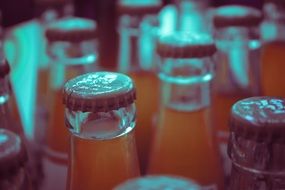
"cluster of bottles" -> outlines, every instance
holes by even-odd
[[[285,92],[282,61],[285,62],[285,3],[281,0],[270,0],[264,7],[265,16],[258,10],[250,7],[231,5],[210,10],[202,2],[187,0],[175,1],[177,24],[172,28],[166,27],[171,20],[162,2],[158,0],[139,1],[121,0],[117,2],[118,28],[120,39],[118,66],[111,71],[104,71],[104,66],[98,64],[98,29],[96,23],[92,20],[66,15],[61,18],[54,18],[44,25],[45,37],[47,44],[48,65],[40,65],[38,69],[36,131],[32,140],[26,138],[9,79],[10,68],[1,48],[0,75],[0,189],[78,190],[82,189],[117,190],[140,189],[210,189],[253,190],[257,189],[280,190],[285,188]]]

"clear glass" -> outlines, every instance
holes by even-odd
[[[134,104],[119,109],[107,112],[75,112],[68,109],[65,110],[66,123],[71,133],[70,157],[68,173],[68,189],[71,190],[83,189],[87,190],[100,189],[111,189],[120,183],[130,178],[139,176],[139,168],[134,134],[135,120],[135,114],[136,110]]]
[[[214,82],[213,109],[213,123],[217,133],[219,146],[223,161],[224,167],[224,172],[227,178],[229,177],[231,164],[226,152],[229,133],[228,121],[232,105],[239,100],[251,96],[260,95],[260,56],[261,42],[259,38],[259,32],[257,27],[248,28],[246,27],[225,27],[217,30],[215,33],[216,43],[218,50],[215,58],[216,60],[216,76]]]
[[[209,32],[210,30],[209,25],[210,27],[210,22],[208,12],[208,1],[206,0],[198,0],[200,1],[194,0],[175,0],[175,5],[178,13],[177,18],[176,28],[177,30],[188,31],[195,33],[204,32]]]
[[[242,189],[249,190],[279,190],[285,188],[285,167],[284,162],[285,156],[284,152],[285,148],[284,142],[277,142],[273,136],[273,139],[268,141],[262,142],[257,142],[253,140],[246,138],[241,137],[231,132],[228,151],[229,155],[232,160],[232,168],[229,189],[234,190],[238,190]]]
[[[154,138],[148,171],[148,174],[167,174],[178,175],[193,179],[203,186],[215,189],[223,189],[223,179],[220,162],[218,154],[218,150],[215,146],[213,132],[211,127],[210,114],[210,84],[213,77],[213,63],[209,57],[204,59],[163,59],[160,65],[160,71],[159,75],[161,82],[161,102],[159,110],[158,126],[153,130]]]
[[[282,87],[285,81],[283,72],[285,68],[284,62],[285,60],[285,53],[284,55],[285,47],[285,8],[282,8],[274,4],[270,3],[266,3],[264,7],[265,17],[264,21],[261,28],[262,36],[264,43],[262,48],[262,52],[261,61],[262,61],[261,68],[262,91],[263,95],[272,96],[278,96],[285,97],[285,89]]]
[[[145,173],[146,167],[148,161],[151,136],[151,129],[154,124],[154,117],[157,111],[159,88],[159,81],[156,74],[156,70],[154,62],[155,61],[154,54],[157,26],[158,25],[156,16],[152,15],[145,15],[144,17],[124,15],[120,19],[119,31],[120,37],[119,61],[118,70],[127,74],[132,78],[135,83],[137,92],[137,99],[136,103],[137,109],[137,115],[136,138],[141,169],[142,173]]]

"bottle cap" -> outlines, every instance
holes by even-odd
[[[8,61],[4,58],[0,58],[0,78],[3,78],[8,75],[10,71],[10,67]]]
[[[268,97],[253,97],[241,100],[234,104],[231,111],[230,126],[231,131],[238,135],[258,141],[264,141],[270,138],[275,138],[272,140],[280,140],[284,139],[285,143],[285,99],[280,98]]]
[[[215,13],[214,14],[213,22],[215,27],[218,28],[233,26],[244,26],[242,27],[258,26],[259,24],[262,20],[262,12],[257,9],[251,7],[236,5],[230,5],[226,6],[222,6],[216,9]]]
[[[142,190],[171,190],[198,190],[202,189],[201,187],[192,181],[191,180],[180,177],[174,176],[146,176],[144,177],[136,178],[129,180],[121,184],[114,189],[115,190],[135,190],[133,189]]]
[[[4,129],[0,129],[0,176],[3,177],[8,177],[9,175],[13,175],[14,173],[18,171],[19,168],[24,166],[27,161],[27,155],[26,150],[20,137],[14,133],[8,130]]]
[[[216,51],[216,47],[211,37],[210,36],[206,34],[202,34],[196,35],[185,32],[176,32],[169,34],[161,35],[158,40],[157,47],[157,52],[161,57],[180,58],[198,58],[212,56]]]
[[[70,80],[65,84],[63,94],[63,102],[67,108],[73,111],[92,112],[107,112],[112,110],[116,110],[120,108],[125,107],[133,103],[136,97],[135,88],[133,82],[131,78],[123,74],[112,72],[97,72],[93,73],[88,73],[77,77]]]
[[[119,1],[117,5],[117,9],[120,15],[121,14],[136,15],[155,14],[159,12],[163,5],[161,0],[120,0]]]
[[[285,142],[285,98],[280,98],[264,96],[265,97],[253,97],[241,100],[234,104],[232,107],[230,119],[230,138],[228,148],[228,153],[233,162],[243,166],[244,167],[260,170],[273,171],[278,171],[282,170],[285,171],[285,148],[284,150]]]
[[[46,31],[45,30],[45,35],[48,40],[52,42],[57,41],[78,42],[95,39],[97,35],[96,32],[96,24],[93,20],[75,17],[68,17],[56,21],[48,25]]]

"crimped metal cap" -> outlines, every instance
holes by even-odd
[[[67,17],[69,18],[64,18],[56,21],[47,26],[45,33],[47,40],[52,42],[55,41],[80,42],[81,41],[95,39],[97,35],[96,32],[96,28],[97,28],[96,24],[93,20],[75,17]]]
[[[14,173],[18,171],[19,168],[24,166],[27,161],[27,153],[22,141],[20,137],[14,133],[8,130],[4,129],[0,129],[0,177],[7,177],[14,174]]]
[[[10,67],[8,61],[4,58],[0,58],[0,78],[4,78],[6,76],[10,73]]]
[[[114,190],[136,190],[134,189],[141,190],[165,190],[169,189],[174,190],[198,190],[202,189],[201,187],[192,181],[188,179],[182,177],[172,176],[162,176],[156,175],[158,176],[153,176],[148,176],[142,177],[129,180],[128,180],[115,188]]]
[[[285,98],[280,98],[264,96],[265,97],[253,97],[241,100],[234,104],[231,111],[230,124],[230,130],[234,133],[239,136],[257,141],[266,141],[270,140],[277,141],[281,141],[285,142]]]
[[[155,14],[159,12],[163,5],[161,0],[119,0],[117,4],[117,9],[119,14],[138,15],[151,14]]]
[[[157,52],[161,57],[180,58],[198,58],[212,56],[216,51],[216,47],[211,37],[205,34],[198,35],[194,35],[189,33],[183,32],[176,32],[170,34],[162,35],[159,37],[157,47]]]
[[[82,75],[70,80],[65,84],[63,94],[63,102],[67,108],[74,111],[91,112],[107,112],[112,110],[116,110],[120,108],[125,107],[133,103],[136,97],[135,88],[132,79],[125,75],[120,73],[110,72],[96,72]]]
[[[222,6],[216,9],[215,13],[214,14],[213,22],[215,27],[218,28],[233,26],[242,26],[247,27],[254,26],[258,26],[262,20],[262,12],[257,9],[251,7],[236,5],[230,5],[226,6]]]

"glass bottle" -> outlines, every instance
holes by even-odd
[[[261,75],[262,91],[263,95],[272,96],[280,96],[285,97],[285,89],[281,86],[283,86],[285,82],[285,78],[283,72],[285,68],[284,61],[285,63],[285,2],[281,0],[268,0],[264,7],[265,11],[265,18],[262,24],[261,31],[264,44],[262,48],[261,67]]]
[[[141,190],[200,190],[202,189],[199,185],[192,181],[188,179],[178,176],[168,176],[152,175],[154,176],[148,175],[150,176],[139,177],[141,178],[136,178],[128,180],[125,182],[114,188],[114,190],[136,190],[134,189]]]
[[[216,9],[213,16],[213,24],[215,28],[215,35],[218,52],[216,55],[216,76],[214,82],[213,107],[212,108],[213,121],[214,127],[217,133],[220,150],[223,161],[225,177],[229,178],[231,163],[226,152],[229,133],[228,120],[231,107],[237,100],[259,94],[260,92],[260,79],[259,75],[260,59],[260,48],[261,44],[259,38],[259,32],[258,27],[261,20],[261,12],[253,8],[242,6],[228,5],[230,6],[223,6]]]
[[[26,150],[22,140],[20,136],[9,130],[1,128],[0,131],[0,185],[0,189],[11,190],[32,190],[31,182],[28,175],[27,168],[27,162],[28,158]],[[1,126],[2,122],[0,125]]]
[[[152,136],[152,128],[154,120],[154,116],[157,110],[158,100],[158,88],[159,90],[158,80],[156,76],[155,66],[153,63],[154,58],[153,56],[155,40],[154,28],[153,24],[158,21],[156,15],[163,3],[159,0],[145,1],[134,1],[120,0],[117,5],[117,9],[120,15],[119,26],[119,31],[120,39],[118,71],[128,74],[134,81],[136,85],[138,99],[136,103],[138,113],[136,131],[136,136],[141,172],[145,173],[149,153],[151,134]]]
[[[231,111],[230,124],[230,135],[228,147],[228,154],[232,162],[232,168],[229,189],[234,190],[278,190],[285,189],[285,147],[284,135],[285,133],[285,99],[283,98],[265,96],[263,97],[253,97],[241,100],[234,104]]]
[[[30,140],[26,138],[23,126],[21,120],[16,101],[9,78],[10,68],[9,64],[5,58],[1,54],[0,57],[0,113],[0,128],[6,129],[15,133],[21,137],[21,141],[24,143],[27,148],[28,153],[29,157],[29,161],[27,165],[27,168],[31,178],[30,178],[33,188],[36,189],[38,188],[40,184],[42,179],[42,175],[41,156],[39,151],[39,147]]]
[[[65,189],[67,176],[68,147],[69,141],[69,136],[68,131],[65,127],[64,114],[64,107],[62,104],[62,88],[67,80],[76,76],[96,69],[97,52],[96,43],[96,24],[91,20],[74,17],[68,17],[56,21],[48,26],[45,33],[49,45],[47,50],[51,61],[50,80],[49,78],[50,85],[48,94],[49,116],[48,125],[45,132],[46,138],[46,143],[43,162],[44,166],[45,180],[43,185],[43,189]]]
[[[127,76],[123,74],[110,72],[96,72],[81,75],[68,81],[65,85],[63,95],[63,102],[66,106],[65,111],[66,126],[69,130],[71,134],[68,173],[68,190],[79,190],[77,189],[91,190],[95,189],[106,190],[111,189],[120,183],[130,178],[139,176],[139,168],[134,134],[136,110],[134,102],[135,98],[135,90],[132,80]]]
[[[190,178],[202,185],[214,189],[223,189],[223,180],[221,166],[219,158],[218,150],[216,146],[210,119],[210,84],[213,77],[213,63],[211,57],[215,52],[216,48],[209,36],[201,34],[199,35],[190,35],[189,33],[178,32],[159,37],[157,48],[157,52],[161,58],[159,77],[161,82],[161,103],[159,109],[159,121],[155,131],[148,171],[148,174],[161,174],[178,175]]]

